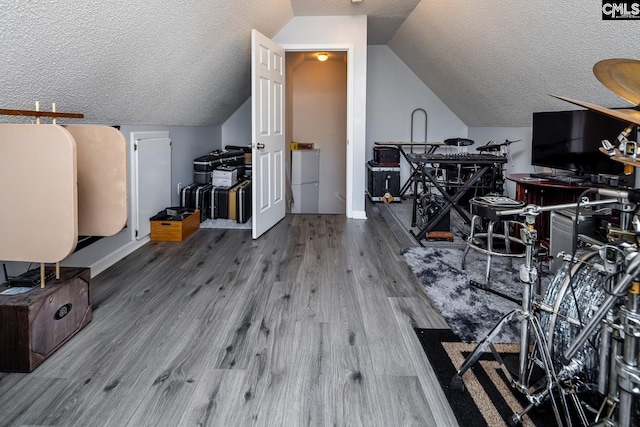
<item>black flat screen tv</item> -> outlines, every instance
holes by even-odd
[[[572,172],[579,175],[600,174],[619,175],[623,173],[623,165],[610,159],[598,150],[603,139],[607,139],[616,147],[618,135],[627,127],[628,123],[590,110],[572,110],[567,111],[537,112],[533,113],[532,142],[532,154],[531,161],[533,166],[540,166]],[[630,133],[629,140],[637,141],[637,127]]]

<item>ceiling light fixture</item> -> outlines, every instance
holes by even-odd
[[[320,53],[317,55],[317,59],[322,62],[326,61],[329,57],[330,56],[326,53]]]
[[[364,0],[351,0],[352,3],[360,3]]]

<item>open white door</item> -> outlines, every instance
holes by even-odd
[[[285,217],[285,183],[284,179],[285,157],[284,111],[285,103],[285,52],[283,48],[254,29],[252,35],[252,159],[253,166],[252,175],[252,236],[255,240]]]

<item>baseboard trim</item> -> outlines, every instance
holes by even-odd
[[[367,219],[366,212],[367,211],[352,211],[352,219],[360,219],[365,220]]]
[[[89,266],[91,270],[91,276],[92,278],[96,276],[139,248],[150,241],[150,236],[147,236],[139,240],[132,241],[109,254]]]

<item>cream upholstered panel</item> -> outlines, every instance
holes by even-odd
[[[75,140],[77,148],[78,198],[78,234],[86,236],[109,236],[117,233],[125,226],[127,218],[127,151],[125,138],[119,130],[108,126],[76,125],[65,126]]]
[[[45,262],[57,262],[63,259],[73,251],[77,242],[77,195],[76,144],[70,133],[62,127],[57,125],[11,124],[0,124],[0,199],[2,208],[0,210],[0,259],[10,261]]]

